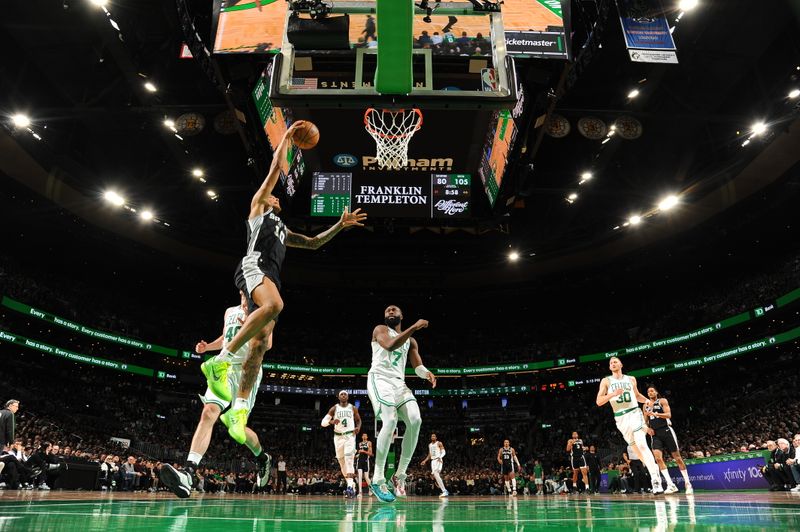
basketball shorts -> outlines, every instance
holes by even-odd
[[[515,464],[511,463],[505,463],[501,464],[501,474],[506,475],[507,475],[518,472],[516,470]]]
[[[356,468],[359,470],[366,471],[368,472],[370,468],[369,465],[369,459],[367,458],[365,459],[358,459]]]
[[[432,460],[431,461],[431,470],[432,474],[437,474],[441,473],[443,465],[443,460],[441,459],[434,459]]]
[[[645,426],[644,419],[641,411],[637,406],[620,415],[615,415],[616,426],[622,435],[627,444],[634,444],[634,433],[640,430],[644,430]]]
[[[578,469],[588,467],[584,454],[579,457],[570,457],[570,461],[572,469]]]
[[[385,408],[397,408],[409,402],[416,400],[412,392],[407,386],[404,379],[398,379],[381,376],[373,373],[368,373],[368,395],[375,411],[376,416]]]
[[[537,485],[541,485],[543,484],[543,480],[541,477],[537,476],[534,480],[534,483]]]
[[[252,312],[259,307],[252,299],[252,292],[263,282],[263,278],[266,277],[274,283],[279,291],[281,290],[280,275],[280,269],[272,265],[262,263],[256,255],[249,255],[244,257],[237,267],[234,276],[234,285],[245,294],[248,304],[248,313]]]
[[[334,434],[334,445],[337,459],[345,459],[349,458],[352,461],[355,454],[355,434],[351,432],[344,434]]]
[[[655,430],[655,434],[652,436],[648,436],[648,442],[650,445],[651,449],[665,451],[671,453],[680,451],[676,435],[671,425]]]
[[[232,393],[232,397],[236,397],[242,374],[242,366],[238,364],[233,364],[228,373],[228,382]],[[223,411],[230,406],[231,401],[225,401],[214,394],[209,387],[207,388],[204,395],[200,396],[201,401],[205,404],[216,404]],[[263,371],[259,369],[259,373],[252,389],[247,399],[248,411],[252,413],[256,400],[257,393],[263,376]]]

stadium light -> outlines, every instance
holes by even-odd
[[[573,201],[577,199],[578,198],[578,194],[574,192],[570,194],[569,193],[568,199]]]
[[[634,89],[630,91],[627,96],[629,99],[633,99],[637,97],[640,93],[641,92],[637,89]]]
[[[21,113],[19,113],[12,116],[12,122],[16,128],[26,128],[30,126],[31,122],[30,118],[26,115]]]
[[[175,130],[175,123],[172,119],[166,118],[163,122],[164,126],[170,129]]]
[[[699,4],[698,0],[680,0],[679,5],[678,4],[679,9],[685,12],[693,10]]]
[[[144,83],[144,88],[149,92],[154,93],[157,91],[157,87],[151,82],[150,83],[149,81]]]
[[[593,178],[593,174],[592,173],[587,171],[582,173],[581,176],[582,181],[588,181],[592,179]]]
[[[151,210],[145,210],[140,213],[140,215],[141,219],[145,221],[150,221],[152,220],[154,216]]]
[[[192,171],[192,175],[195,177],[200,178],[204,176],[204,171],[200,168],[194,168]]]
[[[108,4],[107,0],[90,0],[90,3],[98,7],[104,7]]]
[[[758,122],[754,124],[753,125],[751,130],[753,135],[760,135],[766,132],[767,128],[766,124],[763,122]]]
[[[207,190],[207,194],[210,198],[214,199],[217,197],[217,193],[212,189],[208,189],[210,190]]]
[[[799,95],[800,97],[800,89],[794,89],[789,92],[788,97],[792,99],[797,98]]]
[[[508,259],[512,262],[516,262],[518,259],[519,261],[519,253],[515,251],[513,251],[508,254]]]
[[[745,147],[746,146],[751,142],[750,139],[747,139],[742,143],[742,147]]]
[[[669,195],[661,200],[659,204],[658,203],[658,208],[662,211],[666,211],[671,209],[678,204],[678,200],[677,196],[673,195]]]
[[[124,205],[125,201],[123,197],[113,190],[109,190],[104,193],[104,198],[112,204],[118,207]]]
[[[628,221],[629,221],[630,225],[638,225],[641,221],[641,217],[638,215],[634,215],[630,217]]]

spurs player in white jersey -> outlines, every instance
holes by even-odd
[[[348,402],[348,393],[343,390],[338,393],[339,403],[331,407],[321,423],[322,427],[334,426],[334,445],[337,459],[342,473],[346,480],[348,486],[345,492],[346,497],[351,498],[356,496],[354,478],[355,474],[354,467],[355,447],[356,435],[361,431],[361,419],[357,408]]]
[[[449,496],[449,492],[445,488],[441,475],[443,464],[443,458],[446,454],[446,453],[443,443],[437,439],[437,436],[434,432],[431,436],[431,442],[429,445],[429,451],[427,456],[420,464],[424,466],[429,460],[431,463],[431,474],[441,491],[440,497],[445,498]]]
[[[208,388],[200,398],[204,405],[199,422],[192,440],[187,460],[182,470],[178,470],[165,462],[159,472],[162,482],[175,494],[181,498],[190,497],[194,479],[194,472],[209,446],[214,424],[219,419],[229,427],[228,415],[230,410],[220,415],[232,402],[221,398]],[[210,351],[215,351],[225,348],[241,327],[247,316],[247,301],[244,293],[240,291],[240,306],[228,308],[225,313],[222,335],[209,344],[202,339],[196,346],[196,352],[201,354]],[[228,385],[235,395],[240,383],[242,374],[242,365],[248,354],[254,350],[259,357],[271,347],[271,334],[265,343],[256,337],[232,355],[231,371],[227,373]],[[271,456],[262,450],[258,436],[247,426],[245,444],[253,453],[259,466],[257,481],[258,486],[263,488],[268,483],[271,466]],[[259,370],[254,387],[246,400],[248,407],[252,412],[262,375]]]
[[[375,469],[370,487],[375,495],[383,502],[393,502],[396,495],[404,498],[406,473],[416,447],[421,426],[421,415],[416,399],[405,383],[405,367],[408,359],[418,377],[431,383],[432,387],[436,387],[436,377],[423,365],[416,340],[411,335],[428,326],[427,320],[419,320],[406,330],[401,330],[402,310],[393,304],[384,310],[384,324],[375,327],[372,334],[372,363],[368,375],[368,393],[377,419],[382,420],[382,427],[376,439],[376,450]],[[398,419],[404,422],[406,429],[402,440],[401,455],[394,479],[395,494],[391,493],[386,485],[385,468],[387,457]]]
[[[653,495],[663,493],[658,467],[653,454],[647,444],[646,437],[646,426],[642,412],[639,408],[639,403],[644,403],[648,409],[652,409],[652,401],[639,392],[635,378],[622,373],[622,363],[620,359],[612,356],[609,360],[609,368],[612,374],[602,379],[596,401],[596,405],[601,406],[610,403],[613,411],[617,427],[626,442],[633,447],[635,451],[646,467],[651,478]]]

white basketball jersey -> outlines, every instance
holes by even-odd
[[[438,443],[433,443],[429,444],[429,452],[432,460],[441,458],[440,453],[441,455],[441,451],[439,447]]]
[[[334,432],[340,434],[354,431],[355,426],[353,412],[353,406],[349,403],[344,407],[337,403],[334,418],[337,419],[341,422],[334,426]]]
[[[398,348],[390,352],[385,349],[376,341],[371,341],[372,349],[372,361],[370,373],[393,379],[404,379],[408,353],[410,346],[410,338]],[[391,338],[396,338],[399,334],[394,330],[389,328],[388,331]]]
[[[630,376],[624,375],[619,379],[616,379],[612,376],[607,377],[609,383],[608,392],[611,393],[618,389],[623,389],[623,394],[617,397],[611,399],[610,403],[615,413],[634,408],[638,408],[638,399],[634,396],[633,385]]]
[[[237,306],[228,308],[225,313],[224,322],[222,347],[226,348],[243,324],[246,318],[245,312],[241,306]],[[247,358],[249,341],[243,345],[237,352],[232,354],[232,364],[242,364]]]

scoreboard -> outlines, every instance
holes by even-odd
[[[444,219],[451,218],[462,218],[470,216],[471,196],[471,174],[435,174],[406,175],[393,177],[385,175],[369,176],[358,175],[354,178],[353,173],[343,172],[314,172],[312,180],[311,201],[311,216],[328,217],[339,217],[346,206],[352,211],[361,207],[373,217],[396,217]]]

